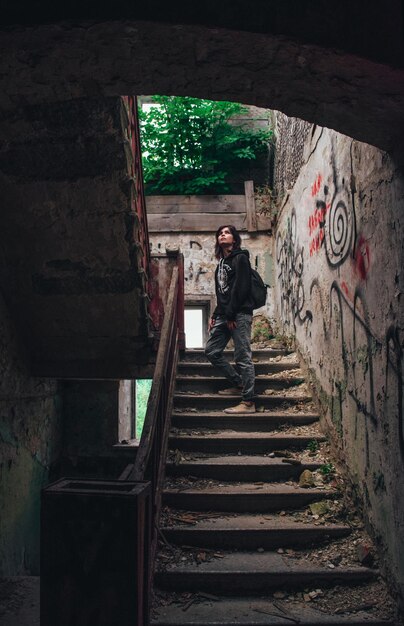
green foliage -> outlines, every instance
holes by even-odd
[[[336,471],[334,465],[330,462],[323,464],[319,469],[323,476],[327,478],[331,477],[335,472]]]
[[[316,453],[318,451],[319,447],[318,441],[314,439],[310,441],[309,442],[307,446],[308,450],[312,453]]]
[[[276,342],[277,341],[282,344],[288,350],[293,350],[294,348],[294,337],[290,335],[280,334],[279,333],[275,335]]]
[[[262,322],[257,322],[254,327],[252,334],[252,342],[261,341],[268,341],[274,337],[272,329],[266,324]]]
[[[188,97],[162,96],[154,96],[152,102],[159,106],[153,106],[147,111],[141,110],[139,114],[141,132],[143,169],[146,194],[177,194],[184,195],[208,193],[224,193],[229,191],[229,179],[267,152],[267,144],[273,132],[248,128],[248,122],[232,124],[230,119],[246,112],[247,108],[237,103],[225,102],[216,102]]]
[[[151,388],[152,383],[152,379],[140,379],[136,381],[136,389],[135,393],[136,397],[136,407],[135,411],[136,419],[136,439],[140,439],[144,423],[147,407],[148,400]]]

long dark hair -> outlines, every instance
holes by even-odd
[[[218,238],[221,232],[224,228],[228,228],[233,236],[234,241],[233,246],[233,250],[241,248],[241,238],[239,233],[234,225],[225,224],[219,227],[216,232],[215,237],[215,255],[216,259],[220,259],[222,255],[220,246],[218,242]]]

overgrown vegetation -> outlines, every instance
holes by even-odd
[[[177,194],[182,195],[230,192],[230,182],[250,164],[266,154],[272,130],[259,130],[249,127],[251,120],[232,122],[236,116],[244,115],[248,109],[240,104],[228,102],[216,102],[188,97],[162,96],[153,96],[153,106],[139,112],[141,133],[143,169],[146,194]]]
[[[279,210],[279,201],[272,188],[268,185],[264,185],[262,186],[258,186],[255,190],[255,201],[257,212],[262,215],[270,219],[271,223],[271,231],[276,227]]]
[[[136,400],[136,406],[135,410],[136,420],[136,439],[140,439],[144,423],[147,407],[148,400],[152,383],[152,379],[140,379],[136,381],[136,388],[135,392]]]
[[[268,320],[264,319],[260,320],[253,325],[252,338],[252,342],[258,342],[267,341],[271,340],[274,336],[273,331]]]
[[[314,454],[315,453],[318,451],[319,447],[318,441],[316,439],[312,439],[308,444],[307,447],[310,452]]]
[[[331,480],[331,478],[335,475],[336,471],[334,465],[330,462],[327,463],[323,464],[319,469],[325,480]]]

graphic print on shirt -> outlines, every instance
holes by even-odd
[[[218,273],[218,286],[220,294],[226,294],[229,289],[229,285],[228,280],[231,269],[230,265],[225,264],[224,259],[219,260]]]

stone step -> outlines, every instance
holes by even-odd
[[[180,408],[186,408],[184,409],[194,408],[201,411],[223,410],[224,408],[236,405],[240,402],[240,396],[223,396],[216,394],[200,394],[182,393],[176,392],[174,395],[174,405],[175,409]],[[286,410],[292,406],[303,405],[313,401],[310,395],[301,395],[289,393],[275,393],[270,395],[261,394],[256,396],[255,400],[257,408],[263,407],[264,409],[279,408],[283,408]]]
[[[222,396],[217,392],[230,385],[206,360],[203,351],[188,351],[179,366],[169,442],[170,452],[166,468],[166,487],[162,493],[161,551],[155,576],[158,597],[162,598],[162,606],[154,609],[152,626],[241,626],[297,624],[304,626],[333,626],[394,625],[392,621],[377,618],[363,609],[345,616],[328,609],[327,602],[344,592],[351,593],[355,603],[355,587],[359,585],[361,597],[373,599],[379,571],[352,565],[346,559],[328,563],[327,548],[317,554],[313,554],[313,547],[338,540],[343,543],[351,531],[349,525],[316,520],[302,509],[317,501],[338,499],[342,492],[316,479],[316,487],[298,487],[298,479],[304,470],[316,471],[321,467],[322,457],[298,453],[314,441],[325,442],[317,424],[319,418],[300,372],[296,354],[285,351],[266,350],[254,353],[256,369],[257,413],[225,414],[223,409],[240,403],[240,395]],[[317,589],[326,611],[316,608],[307,593]],[[226,351],[227,359],[233,358],[233,351]]]
[[[265,349],[253,349],[253,361],[266,361],[278,357],[290,357],[290,355],[294,354],[293,351],[282,348],[276,348],[274,349],[269,348]],[[206,363],[208,362],[203,349],[187,349],[186,351],[180,354],[180,363],[189,362],[199,362]],[[224,351],[224,357],[231,361],[234,357],[234,351],[229,349]]]
[[[263,481],[278,481],[297,480],[302,472],[307,469],[311,471],[317,470],[321,465],[320,463],[302,463],[295,465],[290,463],[287,458],[283,459],[254,455],[256,456],[214,456],[187,461],[175,462],[168,462],[166,466],[166,475],[171,476],[184,476],[188,475],[200,478],[208,478],[217,480],[246,482]]]
[[[345,525],[331,524],[316,525],[312,523],[299,522],[292,517],[287,518],[277,516],[240,514],[236,516],[197,520],[192,526],[179,523],[163,526],[162,531],[164,536],[171,544],[192,546],[217,550],[224,549],[255,550],[259,548],[267,549],[308,547],[312,545],[347,536],[351,531],[350,527]],[[175,509],[172,515],[175,521]]]
[[[316,564],[309,560],[287,557],[276,552],[231,552],[199,564],[180,561],[164,569],[156,568],[155,581],[159,588],[171,591],[201,591],[219,594],[232,594],[255,595],[277,589],[302,589],[315,586],[328,587],[335,584],[351,586],[376,579],[380,572],[361,566],[339,566],[332,569]]]
[[[229,429],[247,431],[260,431],[269,432],[282,426],[299,426],[311,424],[319,421],[319,415],[313,411],[305,413],[296,411],[282,412],[270,412],[266,411],[236,416],[217,411],[205,412],[188,411],[184,411],[172,413],[172,427],[184,428]]]
[[[179,604],[177,597],[169,598],[162,606],[157,607],[150,626],[292,626],[296,624],[303,626],[395,626],[393,621],[375,617],[362,610],[354,614],[347,615],[327,614],[313,606],[314,603],[308,603],[301,601],[289,601],[250,597],[244,598],[220,598],[216,594],[206,597],[197,594]]]
[[[325,499],[335,499],[339,497],[339,491],[328,489],[311,488],[307,489],[281,483],[257,485],[253,483],[214,485],[207,487],[193,483],[191,487],[177,487],[173,486],[163,490],[163,503],[173,508],[196,511],[241,512],[259,513],[290,509],[298,509],[306,506],[313,502]]]
[[[215,452],[224,454],[234,452],[241,452],[241,454],[252,454],[250,453],[262,454],[271,452],[275,450],[296,449],[305,449],[313,441],[322,442],[327,440],[322,436],[307,436],[275,434],[259,432],[240,432],[228,430],[223,431],[206,431],[206,434],[200,434],[204,431],[197,431],[198,434],[184,431],[174,434],[170,432],[169,439],[169,447],[171,450],[176,449],[187,451]]]
[[[201,376],[177,376],[176,381],[176,389],[184,393],[188,392],[205,394],[206,393],[212,394],[229,387],[230,383],[223,377]],[[258,394],[263,393],[264,390],[269,389],[280,390],[298,386],[304,383],[304,378],[302,374],[299,376],[286,376],[281,378],[277,378],[269,376],[261,376],[255,378],[255,389]]]
[[[189,362],[183,361],[178,364],[178,372],[180,376],[193,376],[197,375],[219,377],[223,376],[221,371],[208,362]],[[299,362],[297,358],[293,360],[281,360],[277,361],[273,359],[269,361],[264,361],[254,362],[255,372],[257,376],[292,370],[300,367]]]

